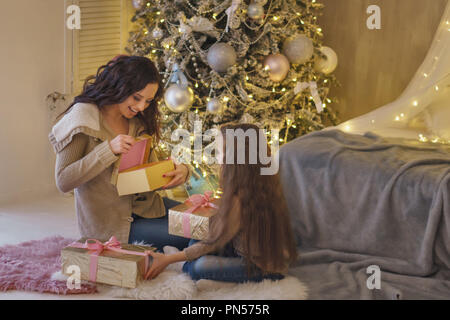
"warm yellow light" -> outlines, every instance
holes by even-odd
[[[246,78],[247,82],[249,79],[249,77],[247,75]]]
[[[416,100],[414,101],[413,102],[413,106],[417,107],[418,105],[418,101]]]
[[[435,90],[438,91],[439,89],[439,87],[437,86],[435,86]]]
[[[275,21],[277,21],[279,18],[280,17],[274,16],[273,19]]]
[[[323,29],[319,28],[316,30],[320,33],[322,30]]]
[[[159,11],[157,11],[156,14],[159,15],[162,13]]]
[[[161,19],[160,21],[162,24],[165,20],[166,19]]]
[[[395,121],[400,121],[400,117],[398,116],[396,116]]]
[[[329,103],[333,102],[328,98],[325,100]]]
[[[267,64],[264,68],[265,71],[268,71],[270,68]]]
[[[344,128],[345,131],[349,132],[351,129],[350,125],[346,125]]]
[[[293,80],[293,82],[297,82],[297,78],[293,78],[292,82]]]
[[[374,124],[375,122],[375,120],[371,120],[371,123]]]
[[[404,117],[404,113],[401,113],[400,116],[403,117]]]
[[[428,74],[426,73],[424,73],[424,77],[427,78],[428,76]]]
[[[253,95],[251,95],[247,96],[251,99],[253,99]]]
[[[198,88],[199,87],[198,83],[195,83],[195,88]]]
[[[223,99],[224,102],[228,102],[229,101],[229,97],[225,96]]]
[[[286,88],[282,88],[282,90],[280,91],[285,92],[286,90]]]

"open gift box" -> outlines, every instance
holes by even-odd
[[[152,138],[148,135],[143,135],[135,139],[138,141],[129,151],[129,152],[120,156],[116,185],[119,196],[144,192],[153,191],[162,187],[171,181],[172,177],[163,177],[162,175],[168,172],[175,170],[175,166],[172,160],[166,160],[153,162],[149,162],[149,158],[152,150]]]

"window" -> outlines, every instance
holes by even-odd
[[[66,66],[65,70],[66,78],[65,92],[72,95],[76,95],[81,92],[85,79],[89,76],[95,74],[98,68],[106,63],[117,55],[125,53],[125,48],[127,43],[131,17],[133,13],[133,9],[129,0],[66,0],[66,4],[65,8],[73,4],[78,5],[81,11],[81,30],[70,30],[66,27],[65,45],[66,43]]]

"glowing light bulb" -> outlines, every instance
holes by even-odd
[[[439,89],[439,87],[437,86],[435,86],[435,90],[438,91]]]
[[[413,106],[417,107],[418,105],[418,101],[416,100],[414,101],[413,102]]]
[[[346,125],[344,128],[345,131],[349,132],[351,130],[351,126],[350,125]]]
[[[230,100],[229,97],[225,96],[223,99],[224,102],[228,102]]]
[[[398,116],[396,116],[395,121],[400,121],[400,117]]]

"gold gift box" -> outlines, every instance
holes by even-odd
[[[207,238],[209,233],[209,222],[211,217],[217,213],[217,209],[210,207],[200,207],[192,213],[186,213],[184,212],[193,206],[189,204],[183,203],[170,209],[169,210],[168,224],[169,226],[169,234],[175,235],[198,240],[203,240]],[[220,203],[220,199],[212,199],[211,202],[218,207]],[[187,222],[189,226],[185,226]]]

